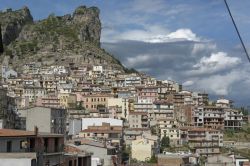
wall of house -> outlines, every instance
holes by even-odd
[[[21,140],[22,141],[26,141],[28,139],[24,138],[0,138],[0,152],[7,152],[7,142],[10,141],[11,141],[12,144],[11,148],[11,152],[25,152],[25,149],[22,149],[20,145]]]
[[[17,158],[19,159],[13,158],[0,158],[0,163],[1,163],[0,165],[7,166],[32,166],[31,161],[33,159],[27,158]],[[33,166],[35,166],[34,164]]]
[[[140,161],[144,161],[151,158],[152,154],[152,146],[149,142],[145,141],[142,139],[138,140],[132,141],[131,152],[132,150],[132,158],[135,159],[139,160]]]
[[[38,127],[40,132],[51,132],[51,117],[50,108],[39,107],[35,107],[33,108],[32,108],[24,110],[19,110],[20,114],[21,112],[21,117],[26,117],[26,130],[30,131],[34,131],[34,127],[36,126]]]
[[[106,148],[102,148],[93,146],[85,145],[80,145],[79,147],[82,149],[84,149],[89,152],[92,152],[93,153],[92,158],[99,158],[104,160],[104,162],[103,166],[112,166],[112,164],[111,155],[107,155],[107,150]]]

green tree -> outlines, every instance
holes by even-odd
[[[165,134],[161,141],[161,147],[160,145],[161,151],[162,152],[166,147],[167,149],[170,145],[170,141],[169,136],[168,138]]]
[[[83,106],[83,101],[80,101],[80,102],[76,104],[76,108],[74,109],[79,110],[85,110],[85,108]]]
[[[146,162],[149,163],[157,163],[157,159],[155,155],[151,156],[151,158]]]

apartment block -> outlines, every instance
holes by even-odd
[[[10,166],[14,163],[27,166],[55,165],[62,165],[63,163],[64,136],[60,134],[53,134],[49,133],[39,132],[37,128],[33,131],[35,132],[28,131],[8,129],[0,129],[0,160],[2,165]]]
[[[120,126],[111,126],[110,123],[102,123],[102,125],[100,126],[88,126],[88,128],[83,130],[79,133],[79,137],[85,138],[88,139],[92,138],[93,139],[97,139],[97,140],[110,142],[110,144],[114,146],[118,146],[118,148],[121,144],[121,141],[123,132],[123,128]]]
[[[225,113],[223,108],[214,106],[200,106],[202,107],[198,107],[194,108],[192,116],[193,116],[193,120],[194,126],[210,128],[217,129],[224,129],[224,113]]]
[[[129,124],[130,128],[147,128],[149,127],[148,114],[147,112],[130,112],[128,122],[129,120]]]
[[[41,132],[46,132],[53,133],[64,134],[66,131],[66,110],[61,108],[56,108],[38,107],[33,107],[25,109],[21,109],[19,110],[21,121],[21,127],[23,130],[32,131],[33,131],[35,126],[37,126]]]
[[[220,152],[220,147],[224,146],[223,145],[223,133],[219,130],[209,128],[195,127],[181,127],[180,130],[181,137],[181,141],[183,144],[188,143],[189,147],[190,147],[192,152],[204,156],[209,156],[217,154],[221,153]]]

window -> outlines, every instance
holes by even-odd
[[[24,149],[27,148],[27,141],[22,140],[21,142],[20,140],[20,149]]]
[[[7,141],[7,147],[6,151],[9,152],[13,151],[12,150],[12,142],[11,141]]]
[[[68,165],[71,166],[72,166],[72,160],[70,160]]]

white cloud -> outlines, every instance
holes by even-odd
[[[169,32],[169,30],[168,29],[158,25],[152,26],[149,25],[146,29],[139,29],[129,30],[122,33],[118,33],[112,30],[112,29],[105,31],[102,37],[102,41],[105,42],[115,42],[125,40],[129,40],[146,42],[151,43],[163,43],[181,41],[193,41],[197,42],[201,41],[201,38],[199,37],[189,29],[179,29],[173,32]]]
[[[181,85],[186,86],[190,86],[194,84],[194,81],[190,80],[186,81]]]
[[[200,38],[195,35],[197,34],[195,34],[189,29],[178,29],[178,30],[167,35],[168,38],[173,39],[185,39],[189,41],[200,41]]]
[[[219,75],[213,75],[208,77],[200,78],[196,83],[194,86],[199,89],[208,91],[210,93],[218,95],[229,95],[227,94],[231,93],[231,89],[233,85],[234,84],[246,78],[241,77],[244,72],[244,71],[235,70],[237,71],[232,71],[226,74],[222,75],[218,74]]]
[[[149,55],[137,55],[139,56],[132,57],[128,57],[127,59],[127,63],[125,63],[129,65],[127,66],[134,67],[135,65],[135,68],[138,63],[143,63],[148,62],[151,58],[151,56]]]
[[[232,57],[227,55],[227,53],[223,52],[218,52],[216,53],[212,53],[210,57],[202,57],[199,62],[194,65],[193,66],[194,69],[185,73],[188,75],[195,75],[212,74],[226,69],[230,69],[241,63],[241,59],[237,57]]]
[[[201,54],[199,53],[204,53],[204,51],[210,51],[208,52],[215,51],[217,47],[216,44],[209,42],[203,42],[201,43],[195,43],[192,51],[192,55]]]

